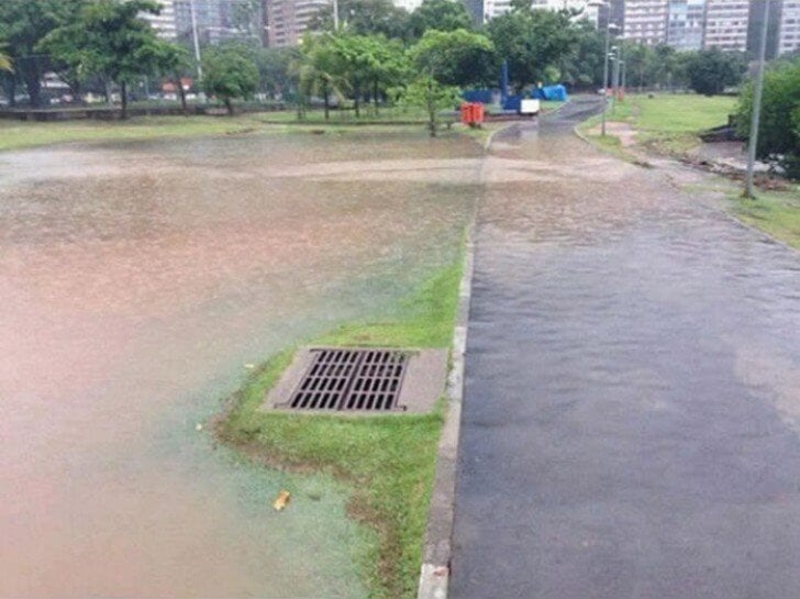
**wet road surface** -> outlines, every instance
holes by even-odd
[[[528,125],[498,137],[485,167],[488,194],[480,210],[468,346],[450,596],[456,599],[513,598],[558,599],[797,599],[800,590],[800,255],[733,221],[699,197],[680,193],[661,169],[647,170],[598,154],[571,134],[569,112],[538,128]]]
[[[0,154],[0,592],[0,597],[365,597],[367,592],[357,570],[365,533],[345,517],[345,493],[324,477],[298,477],[244,465],[195,426],[221,410],[221,400],[241,383],[251,364],[344,322],[387,318],[410,291],[456,259],[479,189],[477,174],[482,149],[467,139],[429,141],[423,131],[406,135],[222,136],[188,140],[64,146]],[[292,507],[277,514],[270,505],[282,488],[292,491]]]

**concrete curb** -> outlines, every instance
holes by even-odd
[[[448,595],[452,541],[458,451],[465,370],[465,361],[472,282],[474,272],[475,230],[477,221],[478,203],[476,199],[473,215],[466,231],[464,265],[459,291],[459,300],[452,344],[452,367],[449,373],[446,387],[447,413],[437,451],[437,463],[425,537],[417,599],[446,599]],[[484,145],[484,151],[488,152],[494,135],[508,127],[491,132]],[[481,169],[481,182],[483,182],[483,169]]]

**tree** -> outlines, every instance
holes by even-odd
[[[413,39],[420,39],[428,30],[451,31],[460,29],[469,30],[473,29],[473,22],[463,3],[457,0],[424,0],[422,4],[411,13],[408,24],[409,36]]]
[[[532,9],[523,2],[508,13],[492,19],[487,26],[487,33],[493,43],[500,58],[507,60],[511,82],[518,91],[527,85],[543,79],[551,66],[559,70],[562,57],[569,54],[571,49],[575,47],[577,38],[576,26],[571,20],[569,12]]]
[[[233,100],[238,98],[245,99],[252,95],[256,89],[258,81],[258,71],[254,63],[243,56],[233,48],[219,48],[207,52],[204,59],[204,76],[203,83],[206,93],[222,99],[230,116],[234,114]]]
[[[407,69],[407,62],[401,46],[397,41],[393,43],[381,36],[366,36],[341,34],[329,37],[332,56],[332,67],[343,88],[349,92],[353,98],[356,117],[360,116],[360,101],[365,92],[371,91],[377,111],[379,91],[387,86],[396,85]]]
[[[12,60],[8,55],[1,51],[0,52],[0,71],[13,72],[12,64]],[[0,50],[2,47],[0,45]]]
[[[453,31],[428,30],[423,36],[408,52],[417,70],[433,78],[444,85],[463,86],[474,84],[482,84],[495,78],[497,62],[493,43],[486,36],[461,29]]]
[[[407,35],[409,15],[407,11],[395,6],[392,0],[338,0],[337,4],[340,30],[357,35],[383,35],[389,38],[402,38]],[[334,32],[333,6],[329,5],[322,8],[312,20],[309,26],[310,30]]]
[[[41,79],[44,68],[47,64],[47,57],[40,54],[37,49],[38,42],[54,29],[73,21],[85,4],[87,0],[71,0],[67,3],[63,0],[1,0],[0,5],[0,36],[7,44],[7,55],[14,62],[18,76],[25,85],[32,105],[36,107],[41,105]],[[10,90],[10,103],[14,103],[17,77],[8,79]]]
[[[296,52],[295,48],[263,48],[256,51],[254,58],[259,74],[260,90],[274,97],[281,97],[291,92],[291,84],[290,65],[293,57]]]
[[[563,83],[583,88],[602,87],[604,40],[604,34],[583,18],[576,27],[576,42],[566,54],[562,55],[560,62],[560,78]]]
[[[716,48],[698,51],[689,61],[686,67],[690,88],[700,94],[709,96],[722,93],[726,87],[739,84],[744,72],[744,64],[742,56],[732,53],[725,53]]]
[[[92,74],[99,74],[109,83],[118,83],[121,89],[122,119],[127,118],[127,86],[136,78],[157,72],[160,66],[159,62],[168,52],[149,24],[139,17],[144,12],[159,14],[160,4],[154,0],[94,0],[83,6],[75,21],[57,28],[51,32],[38,44],[38,48],[48,51],[57,59],[66,64],[80,81]]]
[[[189,113],[187,104],[186,93],[182,81],[182,77],[189,69],[192,63],[189,52],[185,47],[174,44],[164,42],[160,42],[150,47],[150,51],[155,52],[151,59],[157,73],[170,80],[176,86],[179,96],[183,113],[187,117]]]
[[[421,75],[408,85],[405,90],[403,96],[404,101],[411,105],[424,108],[428,118],[427,126],[431,137],[436,137],[438,126],[438,115],[440,111],[451,108],[459,103],[460,99],[459,90],[452,86],[443,85],[429,75]]]
[[[464,76],[463,70],[468,64],[470,58],[493,52],[493,44],[485,36],[461,29],[449,32],[430,30],[409,50],[409,57],[418,75],[407,88],[405,96],[407,102],[424,108],[428,116],[428,126],[431,136],[436,136],[438,112],[445,108],[451,108],[458,104],[459,93],[455,83],[470,83],[460,78]]]
[[[307,104],[312,96],[321,96],[323,100],[326,120],[330,117],[330,99],[332,94],[340,98],[344,98],[348,84],[344,77],[345,67],[342,63],[341,57],[335,49],[333,41],[335,37],[331,32],[316,36],[308,35],[304,37],[301,50],[296,54],[290,66],[290,70],[297,82],[298,94],[298,117],[302,118]]]
[[[788,176],[794,179],[800,179],[800,58],[788,61],[781,61],[765,73],[759,131],[756,152],[758,158],[783,168]],[[736,120],[738,133],[744,137],[749,137],[753,102],[753,84],[749,81],[741,92],[739,97]]]

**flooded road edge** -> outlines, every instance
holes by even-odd
[[[446,388],[447,407],[445,421],[437,450],[435,475],[422,554],[422,560],[417,599],[445,599],[448,595],[455,502],[458,456],[461,422],[461,412],[464,390],[465,359],[474,268],[475,236],[480,198],[477,197],[465,236],[463,266],[459,290],[459,298],[450,353],[451,359]],[[493,131],[484,142],[484,159],[487,155],[495,135],[517,125],[510,124]],[[481,167],[479,181],[484,186],[485,161]]]

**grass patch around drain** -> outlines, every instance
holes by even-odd
[[[436,451],[445,415],[445,404],[441,400],[430,414],[357,417],[298,414],[260,410],[267,393],[290,363],[294,352],[290,350],[277,355],[261,366],[230,400],[228,409],[215,425],[217,438],[270,467],[306,472],[327,472],[343,482],[350,488],[348,515],[377,531],[377,546],[367,547],[361,568],[372,597],[391,599],[415,597],[421,562],[421,554],[435,469]],[[316,345],[360,345],[394,347],[449,347],[453,332],[462,267],[460,259],[458,264],[445,268],[404,301],[398,318],[392,322],[349,324],[311,341]]]

